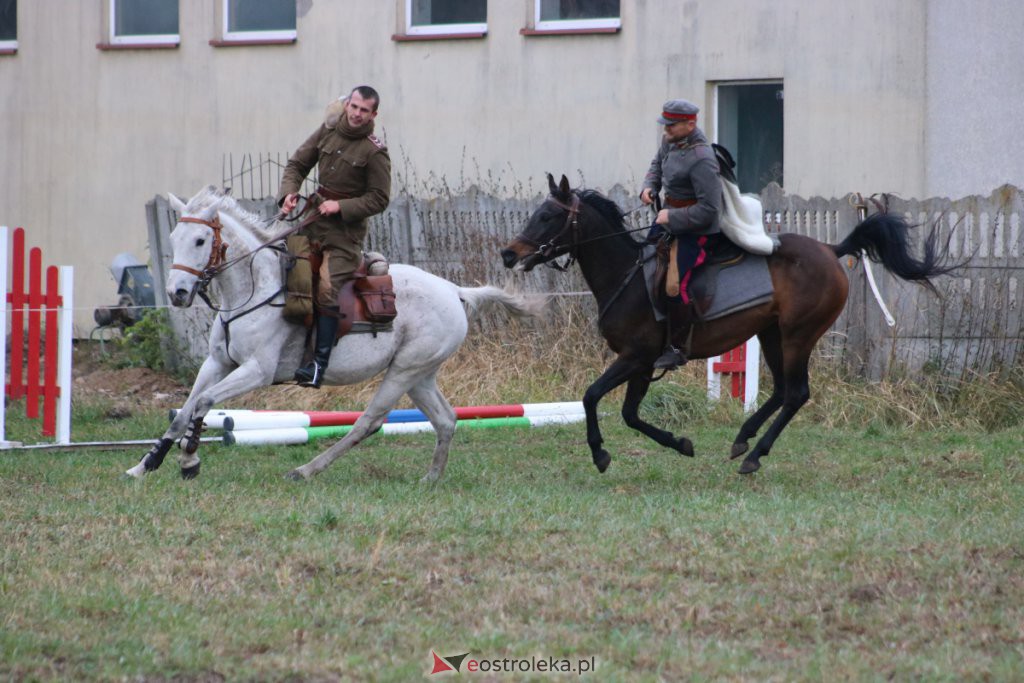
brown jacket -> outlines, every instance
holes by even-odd
[[[286,195],[300,190],[303,181],[314,165],[318,167],[319,184],[336,195],[340,195],[340,213],[325,217],[305,229],[309,238],[331,246],[341,246],[342,242],[353,240],[361,243],[365,237],[368,217],[381,213],[388,206],[391,186],[391,164],[387,149],[381,141],[373,135],[373,121],[355,130],[351,129],[343,115],[343,103],[338,101],[328,107],[325,121],[292,155],[284,172],[277,201],[279,206]]]

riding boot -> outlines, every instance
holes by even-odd
[[[693,319],[692,305],[678,300],[669,300],[668,305],[668,312],[666,348],[660,356],[654,361],[654,368],[661,370],[673,370],[687,363]],[[676,346],[673,341],[678,341],[682,348]]]
[[[339,309],[335,307],[322,308],[316,322],[316,337],[313,360],[295,372],[294,378],[300,386],[318,388],[322,385],[323,380],[335,342],[335,337],[339,323]]]

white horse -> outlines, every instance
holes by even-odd
[[[217,301],[218,312],[211,328],[209,355],[202,364],[187,400],[157,444],[126,474],[138,478],[158,468],[173,444],[179,442],[181,475],[191,479],[199,473],[200,460],[196,452],[204,416],[215,405],[256,388],[292,379],[303,357],[306,329],[282,319],[280,304],[284,301],[280,251],[261,247],[273,236],[261,227],[260,217],[242,209],[235,200],[209,185],[186,203],[172,194],[167,197],[180,218],[171,234],[174,264],[165,284],[170,302],[179,307],[189,307],[197,292],[204,296],[207,285]],[[404,393],[430,420],[437,436],[433,459],[423,481],[436,481],[444,473],[457,416],[435,382],[441,364],[459,348],[467,333],[466,303],[471,312],[495,303],[519,317],[537,312],[529,299],[491,286],[464,288],[412,266],[391,265],[398,314],[390,332],[346,335],[334,348],[325,378],[326,384],[345,385],[360,382],[385,372],[381,385],[350,432],[311,461],[285,475],[298,481],[315,475],[375,431]]]

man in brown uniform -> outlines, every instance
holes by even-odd
[[[319,274],[319,288],[317,296],[316,337],[314,359],[295,373],[295,379],[303,386],[320,387],[328,364],[339,322],[337,296],[342,283],[350,278],[360,263],[369,217],[381,213],[389,204],[391,183],[391,163],[386,147],[373,133],[380,98],[376,90],[368,86],[358,86],[347,98],[329,105],[324,123],[301,145],[288,162],[277,201],[286,214],[296,207],[300,185],[315,164],[317,168],[320,186],[310,199],[321,218],[302,230],[314,250],[320,251],[323,259]]]
[[[642,202],[649,205],[663,188],[666,194],[665,201],[668,207],[660,210],[655,221],[660,230],[666,230],[678,243],[678,264],[681,284],[679,296],[669,300],[669,333],[665,353],[654,362],[657,369],[673,369],[687,362],[686,353],[673,345],[672,336],[683,342],[692,325],[693,313],[687,287],[691,269],[702,264],[720,234],[719,219],[722,203],[722,188],[716,155],[704,134],[697,126],[698,107],[687,100],[677,99],[665,103],[658,123],[664,126],[663,138],[646,174],[641,194]]]

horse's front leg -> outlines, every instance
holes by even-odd
[[[676,437],[671,433],[653,426],[639,417],[639,407],[649,388],[651,381],[650,375],[645,373],[636,375],[630,378],[627,386],[626,395],[622,408],[622,417],[627,425],[652,439],[660,445],[673,449],[685,456],[694,457],[694,448],[691,440],[684,436]]]
[[[206,389],[221,381],[231,369],[209,356],[202,365],[187,399],[163,435],[143,457],[137,465],[127,470],[125,474],[135,478],[141,478],[148,472],[154,471],[159,468],[173,444],[181,438],[190,424],[194,410],[199,398]]]
[[[179,461],[182,479],[192,479],[199,475],[200,459],[197,454],[200,435],[204,419],[213,406],[254,389],[272,384],[274,363],[261,364],[255,357],[251,357],[212,386],[198,393],[190,417],[186,417],[185,427],[189,430],[186,438],[182,440]]]
[[[643,370],[642,364],[633,358],[619,356],[605,371],[586,391],[583,398],[587,429],[587,441],[592,453],[592,458],[595,465],[601,473],[606,471],[611,461],[611,457],[606,450],[602,448],[603,440],[598,424],[597,405],[603,396]],[[648,366],[647,372],[651,371]]]

